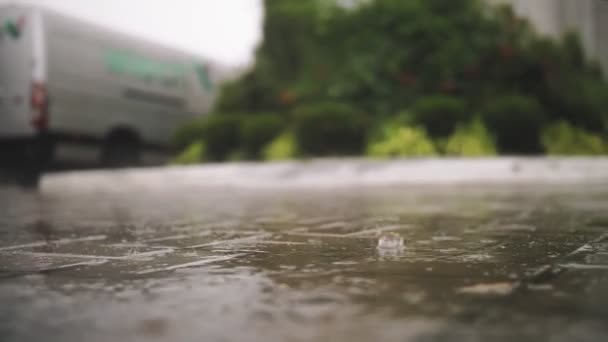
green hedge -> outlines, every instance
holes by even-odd
[[[179,128],[174,137],[174,146],[181,152],[200,142],[204,143],[206,159],[214,161],[250,159],[260,159],[264,148],[283,131],[284,122],[279,116],[272,114],[259,114],[239,115],[222,113],[211,115],[205,118],[195,119]]]
[[[599,133],[606,129],[605,121],[608,116],[608,86],[605,84],[592,79],[575,76],[562,79],[551,84],[549,88],[549,94],[545,100],[547,102],[546,106],[555,120],[564,120],[576,126],[581,127],[589,131]]]
[[[272,114],[256,114],[244,118],[241,127],[240,137],[243,150],[247,158],[259,159],[261,156],[263,148],[277,137],[282,132],[284,125],[283,121],[279,116]]]
[[[566,121],[561,121],[547,127],[543,132],[542,139],[543,145],[547,153],[551,155],[600,155],[608,153],[608,144],[598,135],[593,134],[579,128],[569,125]]]
[[[381,158],[392,157],[431,156],[436,155],[437,151],[436,147],[423,129],[401,125],[393,121],[387,123],[381,128],[381,132],[374,137],[370,142],[367,148],[367,155],[373,157],[379,157]]]
[[[578,35],[569,33],[559,40],[538,34],[528,20],[519,17],[507,3],[496,6],[477,0],[382,0],[354,1],[355,5],[344,7],[333,1],[268,0],[264,4],[264,36],[256,53],[256,59],[250,70],[223,88],[216,105],[218,112],[292,112],[295,107],[311,102],[339,101],[374,115],[371,126],[381,125],[381,117],[387,118],[406,108],[413,114],[403,126],[424,128],[438,149],[449,154],[469,154],[463,150],[481,148],[474,132],[457,132],[459,126],[469,124],[475,115],[481,115],[482,123],[493,136],[497,152],[511,154],[533,154],[542,152],[541,127],[550,122],[562,121],[595,134],[608,133],[608,85],[597,62],[586,55]],[[332,132],[352,129],[327,123],[329,128],[311,124],[310,134],[296,128],[294,134],[305,155],[351,154],[358,152],[360,136],[344,138],[350,143],[337,141]],[[307,118],[294,123],[298,128],[308,124],[300,121],[322,120]],[[349,121],[328,116],[323,122]],[[512,94],[525,94],[527,97],[514,96],[500,97]]]
[[[453,135],[447,140],[445,148],[445,154],[450,155],[468,157],[491,156],[496,154],[496,147],[493,137],[480,120],[473,120],[472,122],[466,125],[459,125]]]
[[[238,149],[240,145],[240,133],[241,117],[236,115],[224,114],[214,114],[207,118],[203,123],[201,130],[202,137],[205,144],[207,159],[214,161],[220,161],[225,160],[229,157],[231,153]]]
[[[320,103],[316,104],[298,107],[294,110],[293,123],[295,137],[300,153],[306,156],[312,155],[316,156],[339,155],[359,155],[365,150],[367,131],[366,121],[363,115],[359,113],[350,106],[339,103]]]
[[[423,127],[432,138],[445,138],[452,134],[459,123],[466,121],[469,117],[465,103],[462,99],[454,97],[437,95],[435,96],[424,97],[418,100],[412,107],[413,119],[415,123]]]
[[[205,155],[205,151],[206,149],[204,144],[201,140],[193,143],[182,151],[173,161],[172,163],[178,165],[187,165],[200,163],[205,160],[206,156]]]
[[[272,161],[286,160],[293,159],[297,157],[297,148],[295,140],[294,134],[290,132],[285,132],[276,138],[266,146],[264,147],[263,154],[265,160]]]
[[[187,148],[192,144],[199,141],[203,141],[203,132],[205,124],[205,118],[198,118],[188,122],[177,129],[173,137],[173,145],[176,150],[181,151]]]
[[[485,106],[482,117],[485,125],[495,136],[497,147],[499,152],[505,154],[517,154],[521,155],[534,154],[538,154],[542,152],[541,141],[541,132],[544,121],[544,114],[537,100],[533,98],[516,95],[496,98],[491,102]]]

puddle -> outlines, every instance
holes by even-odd
[[[492,295],[505,296],[511,294],[518,285],[518,283],[512,283],[505,282],[501,283],[478,284],[469,286],[462,287],[457,290],[457,292],[462,294],[479,295]]]
[[[0,210],[0,330],[5,341],[201,341],[265,341],[382,340],[393,341],[548,340],[604,340],[608,334],[599,298],[608,296],[604,287],[595,285],[608,276],[607,242],[601,238],[608,228],[601,225],[608,198],[607,185],[473,184],[414,185],[383,187],[342,187],[331,189],[296,187],[260,189],[204,186],[205,179],[194,173],[181,179],[185,185],[154,182],[154,171],[130,171],[117,190],[113,188],[113,174],[95,173],[94,177],[71,175],[46,178],[40,195],[0,189]]]

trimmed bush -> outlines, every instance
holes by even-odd
[[[498,152],[506,154],[537,154],[542,152],[541,141],[540,142],[541,131],[544,121],[544,116],[541,108],[537,101],[533,98],[514,95],[497,98],[486,106],[483,115],[483,120],[486,127],[495,135]]]
[[[281,133],[283,126],[283,122],[280,117],[270,114],[257,114],[246,118],[241,125],[241,143],[246,157],[251,158],[258,159],[262,153],[262,149],[267,145]]]
[[[178,128],[173,137],[173,146],[177,149],[175,150],[181,151],[185,149],[195,142],[200,141],[203,137],[203,132],[205,124],[205,119],[201,118],[197,118],[185,124]]]
[[[240,141],[240,131],[241,119],[239,116],[223,114],[218,115],[212,115],[203,123],[201,131],[206,148],[206,152],[208,159],[216,161],[224,160],[234,151],[239,147]]]
[[[452,134],[458,124],[468,119],[468,114],[465,102],[459,98],[447,96],[431,96],[422,98],[416,102],[412,108],[413,118],[415,123],[422,126],[432,138],[445,138]]]
[[[196,164],[201,162],[205,160],[205,147],[204,142],[200,141],[198,142],[192,143],[189,147],[184,150],[173,160],[173,164],[184,165]]]
[[[383,133],[374,141],[369,144],[367,151],[368,155],[374,157],[397,157],[420,156],[430,156],[438,154],[431,140],[423,129],[405,126],[398,126],[389,124],[384,127]]]
[[[592,132],[598,133],[603,131],[607,128],[604,123],[605,118],[608,113],[608,86],[603,82],[586,77],[573,76],[565,78],[549,86],[549,97],[545,99],[547,107],[554,119],[559,120],[565,120],[572,124]]]
[[[297,155],[297,151],[295,139],[293,133],[285,132],[276,138],[264,148],[263,153],[265,160],[274,161],[294,159]]]
[[[447,141],[445,148],[445,153],[449,155],[464,156],[471,157],[496,155],[496,148],[493,138],[481,121],[477,119],[467,125],[462,125],[458,126],[455,132]]]
[[[234,162],[239,161],[241,161],[249,159],[241,149],[237,149],[232,151],[224,158],[224,161]]]
[[[608,153],[608,146],[600,136],[588,132],[582,129],[574,127],[563,121],[558,122],[558,123],[551,125],[544,130],[542,136],[542,142],[547,153],[553,155],[599,155]]]
[[[294,112],[294,132],[296,141],[300,152],[304,155],[314,155],[318,156],[337,155],[353,155],[360,154],[364,151],[367,133],[366,121],[363,116],[355,111],[352,107],[343,104],[330,102],[304,106],[296,108]]]

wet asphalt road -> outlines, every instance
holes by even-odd
[[[251,188],[188,179],[201,172],[189,168],[177,182],[168,182],[162,169],[154,178],[134,170],[127,176],[116,173],[58,175],[45,179],[40,192],[24,192],[11,186],[0,187],[0,341],[406,341],[606,341],[608,333],[608,183],[585,180],[571,184],[540,184],[533,182],[478,184],[414,184],[328,187],[286,186]],[[397,233],[405,239],[405,249],[377,249],[378,237],[390,232]]]

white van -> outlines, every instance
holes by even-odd
[[[0,6],[0,162],[9,167],[18,169],[21,180],[26,183],[37,184],[41,170],[47,162],[55,158],[94,159],[107,166],[125,166],[149,162],[155,151],[162,151],[167,148],[176,127],[193,117],[208,113],[215,95],[214,81],[210,63],[199,58],[61,15],[45,9],[25,6]]]

